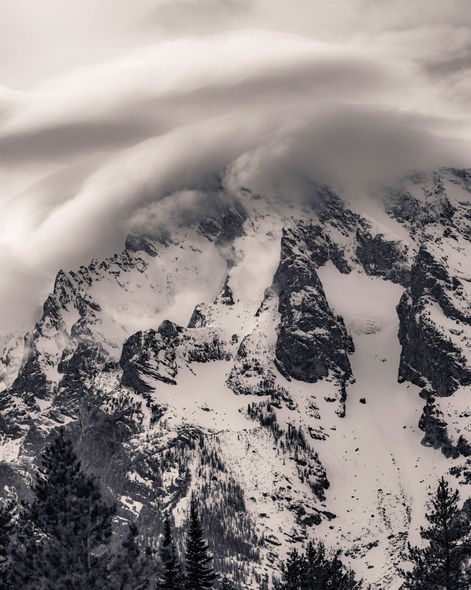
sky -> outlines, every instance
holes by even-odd
[[[372,191],[416,169],[434,169],[444,166],[471,167],[471,13],[467,0],[153,0],[4,0],[0,4],[0,333],[32,328],[59,269],[70,270],[123,249],[126,234],[149,204],[170,197],[208,173],[231,165],[249,168],[252,182],[269,191],[296,189],[289,180],[299,176],[347,187],[357,192]]]

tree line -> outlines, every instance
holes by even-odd
[[[42,467],[36,472],[33,485],[34,501],[30,503],[10,500],[0,507],[0,590],[204,590],[212,588],[217,576],[211,564],[212,559],[200,523],[196,497],[191,497],[184,566],[180,562],[173,539],[170,515],[165,515],[163,537],[158,551],[148,547],[142,548],[138,543],[138,528],[133,522],[118,547],[112,547],[112,526],[117,508],[103,500],[99,482],[95,477],[84,473],[72,448],[72,443],[61,433],[42,454]],[[230,580],[223,580],[226,590],[230,590]]]
[[[429,524],[425,527],[420,527],[420,535],[424,542],[421,546],[412,546],[409,542],[401,555],[405,567],[398,568],[398,574],[403,580],[400,590],[471,590],[471,530],[470,517],[466,510],[459,510],[459,492],[451,489],[447,481],[442,477],[435,492],[430,501],[425,517]],[[342,566],[340,559],[341,552],[330,552],[330,556],[321,542],[316,545],[310,543],[305,553],[300,554],[296,549],[291,551],[283,568],[283,582],[278,586],[279,590],[356,590],[363,587],[363,581],[355,581],[353,573]]]
[[[85,474],[73,450],[72,442],[61,432],[42,454],[42,465],[35,473],[32,488],[34,500],[29,502],[6,501],[0,508],[0,590],[209,590],[216,585],[220,590],[236,590],[236,585],[229,577],[217,575],[212,565],[212,559],[200,520],[196,496],[191,497],[185,548],[181,560],[173,538],[170,514],[165,513],[163,534],[158,549],[141,546],[138,541],[139,532],[136,524],[130,522],[127,533],[117,547],[112,538],[113,519],[116,515],[116,505],[104,502],[99,482],[93,475]],[[353,573],[345,568],[340,560],[340,553],[327,552],[322,543],[310,543],[305,554],[291,553],[282,568],[283,580],[274,583],[278,590],[294,590],[297,579],[305,589],[315,586],[304,586],[310,576],[323,581],[330,590],[345,590],[356,587]],[[267,580],[261,585],[267,589]]]
[[[402,552],[402,557],[408,564],[406,568],[399,569],[399,573],[404,580],[402,587],[405,590],[469,590],[471,586],[471,526],[466,511],[458,509],[459,499],[459,494],[458,490],[453,491],[446,480],[442,477],[439,482],[437,489],[430,502],[429,511],[425,516],[430,526],[420,528],[420,536],[427,543],[421,547],[415,547],[408,543],[406,551]]]
[[[34,499],[31,503],[9,500],[0,505],[0,590],[208,590],[216,586],[223,590],[235,590],[235,583],[225,576],[221,579],[212,566],[212,559],[200,520],[196,496],[191,497],[185,548],[182,560],[178,554],[172,532],[170,513],[165,513],[163,534],[158,549],[141,546],[138,541],[138,527],[133,523],[129,524],[127,533],[117,546],[112,540],[112,526],[116,511],[115,505],[104,502],[98,479],[83,472],[72,447],[72,442],[61,432],[42,454],[42,467],[36,471],[32,487]],[[429,526],[420,528],[421,537],[427,543],[422,547],[408,546],[401,556],[409,565],[397,571],[403,578],[403,590],[469,590],[471,586],[471,527],[466,512],[458,510],[459,494],[442,478],[430,503],[430,509],[426,516]],[[356,581],[354,572],[342,563],[340,550],[328,550],[322,542],[309,542],[305,551],[291,550],[282,566],[282,579],[274,582],[274,590],[359,590],[364,587],[362,580]]]

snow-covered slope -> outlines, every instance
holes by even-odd
[[[143,534],[159,536],[164,509],[170,508],[182,537],[190,492],[195,491],[203,501],[202,516],[218,568],[250,588],[279,575],[280,562],[290,549],[316,537],[343,548],[352,567],[374,587],[396,589],[401,585],[394,570],[407,539],[416,543],[428,496],[443,473],[461,490],[463,499],[471,493],[471,400],[471,289],[470,172],[444,169],[433,175],[418,175],[379,195],[340,195],[329,187],[311,185],[304,202],[292,202],[287,195],[267,198],[222,174],[207,208],[162,228],[161,221],[128,237],[124,252],[73,271],[59,273],[39,323],[23,339],[11,335],[1,340],[1,470],[4,488],[27,496],[26,475],[46,442],[61,425],[69,431],[84,467],[98,473],[120,505],[120,518],[136,518]]]

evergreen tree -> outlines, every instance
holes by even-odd
[[[323,542],[318,542],[315,544],[311,541],[308,545],[306,552],[307,572],[307,582],[309,588],[315,590],[327,588],[335,590],[348,590],[361,588],[363,584],[362,580],[356,582],[354,573],[351,569],[347,569],[341,561],[342,550],[338,550],[328,552]]]
[[[277,585],[277,590],[360,590],[363,586],[363,580],[356,581],[354,573],[349,569],[345,568],[341,560],[341,551],[330,552],[326,551],[325,545],[321,542],[316,543],[310,542],[305,553],[301,554],[295,548],[289,553],[286,563],[282,565],[283,577],[283,582]]]
[[[470,569],[467,563],[471,554],[470,535],[470,527],[460,516],[458,512],[459,493],[450,489],[448,482],[442,477],[438,485],[437,491],[431,501],[431,511],[425,516],[430,524],[428,528],[421,527],[420,536],[430,544],[424,548],[413,547],[408,543],[408,550],[402,557],[412,563],[412,568],[409,572],[400,568],[399,573],[404,579],[403,588],[418,590],[459,590],[469,588]]]
[[[111,522],[116,509],[101,502],[101,494],[96,478],[83,474],[71,445],[62,432],[42,455],[42,468],[36,473],[36,482],[33,488],[36,498],[32,505],[23,503],[18,540],[11,553],[12,559],[11,588],[25,590],[74,590],[93,589],[108,590],[108,565],[110,558],[106,548],[111,536]]]
[[[286,564],[283,564],[282,569],[284,582],[281,587],[284,590],[298,590],[306,588],[308,583],[307,574],[308,573],[306,556],[299,553],[296,548],[291,550],[287,558]]]
[[[225,575],[223,576],[221,583],[221,590],[237,590],[235,583],[229,578]]]
[[[212,557],[210,556],[208,546],[203,537],[203,530],[199,520],[197,504],[195,497],[193,496],[190,503],[190,520],[187,538],[186,551],[185,555],[186,559],[186,584],[187,590],[203,590],[212,588],[217,576],[210,564]]]
[[[15,529],[14,517],[17,506],[16,502],[14,500],[10,500],[1,505],[0,506],[0,590],[7,590],[8,587],[7,580],[9,572],[9,548]]]
[[[114,561],[110,567],[110,578],[112,590],[147,590],[154,587],[152,582],[157,576],[157,568],[153,553],[149,547],[143,552],[137,543],[138,529],[134,523],[130,523],[127,536],[123,539],[120,550],[115,557]]]
[[[164,532],[160,550],[160,558],[164,569],[158,588],[160,590],[183,590],[185,584],[172,534],[170,517],[168,513],[166,513],[164,521]]]

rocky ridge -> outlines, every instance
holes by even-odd
[[[471,382],[470,340],[471,278],[466,260],[470,240],[468,195],[471,177],[467,171],[444,170],[437,174],[406,179],[401,187],[380,194],[364,214],[359,198],[347,198],[325,186],[310,186],[310,209],[281,200],[270,203],[244,186],[230,192],[222,183],[218,190],[229,193],[226,206],[172,232],[129,236],[123,253],[72,272],[60,272],[37,325],[23,339],[5,338],[1,363],[2,477],[6,489],[27,496],[24,476],[56,429],[64,426],[74,440],[83,466],[98,473],[111,495],[119,501],[120,519],[136,518],[144,535],[156,536],[161,532],[163,510],[171,508],[182,538],[188,495],[195,490],[204,502],[203,521],[210,530],[216,564],[248,587],[279,572],[279,561],[290,547],[322,534],[345,544],[352,560],[367,569],[368,556],[383,547],[390,560],[396,560],[412,521],[406,510],[397,530],[392,523],[397,506],[411,501],[404,490],[389,505],[384,492],[375,492],[376,520],[358,538],[341,527],[330,482],[334,473],[331,458],[349,429],[349,392],[357,378],[352,365],[358,342],[381,333],[382,326],[346,321],[330,301],[318,271],[329,265],[342,276],[360,275],[405,289],[398,306],[400,355],[398,381],[419,387],[424,411],[416,423],[424,431],[423,444],[441,451],[455,462],[448,467],[462,484],[470,483],[466,457],[471,454],[466,392]],[[375,584],[395,584],[394,574],[381,572],[367,578]]]

